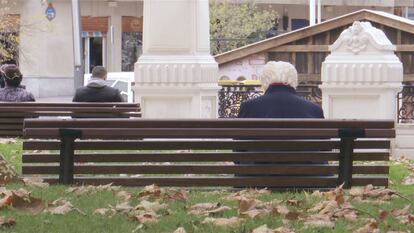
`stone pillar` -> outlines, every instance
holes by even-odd
[[[42,5],[40,0],[26,0],[20,2],[21,6],[20,49],[19,59],[20,67],[24,76],[23,82],[26,86],[27,90],[31,91],[36,97],[63,96],[68,96],[73,95],[74,89],[74,73],[72,19],[71,1],[53,1],[53,6],[56,11],[56,17],[50,21],[46,18],[45,13],[47,3]]]
[[[176,0],[172,1],[160,0],[145,0],[144,3],[143,54],[135,65],[135,101],[140,102],[144,118],[217,118],[218,65],[210,54],[209,13],[208,0]]]
[[[401,84],[403,80],[403,69],[402,64],[399,59],[395,54],[396,47],[389,41],[384,32],[374,27],[368,22],[361,22],[355,21],[353,25],[341,33],[337,41],[329,47],[331,53],[322,64],[322,84],[320,87],[322,91],[322,105],[326,118],[346,118],[369,119],[396,119],[396,94],[401,88]]]

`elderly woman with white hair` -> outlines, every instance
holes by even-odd
[[[298,96],[295,90],[298,84],[298,76],[295,67],[290,63],[279,61],[280,62],[270,61],[265,66],[261,78],[262,86],[266,93],[262,96],[242,103],[240,107],[239,118],[325,118],[321,107]]]

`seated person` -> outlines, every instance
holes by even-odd
[[[1,80],[2,78],[4,81],[4,88],[0,89],[0,101],[9,102],[31,102],[35,101],[33,94],[27,91],[26,91],[24,87],[20,85],[22,81],[23,76],[19,69],[16,65],[4,65],[0,67]]]
[[[298,75],[296,69],[292,64],[285,62],[280,62],[270,61],[265,65],[261,78],[262,87],[265,92],[263,96],[244,102],[241,104],[238,118],[324,118],[323,110],[320,106],[304,99],[297,94],[295,90],[298,84]]]
[[[123,102],[123,99],[121,95],[119,90],[112,87],[108,86],[106,82],[107,76],[107,72],[105,68],[101,66],[95,66],[92,71],[92,76],[88,83],[85,87],[81,87],[77,89],[72,101],[75,102]]]
[[[265,93],[260,97],[243,102],[240,107],[238,118],[324,118],[323,110],[320,106],[304,99],[297,94],[295,90],[298,84],[298,75],[296,69],[292,64],[285,62],[280,62],[270,61],[265,66],[262,74],[260,78]],[[266,164],[269,162],[257,162],[257,164]],[[241,174],[236,174],[236,176],[245,176]],[[241,162],[236,162],[234,163],[241,164]],[[314,163],[312,162],[303,162],[306,163]],[[247,164],[244,161],[243,164]]]

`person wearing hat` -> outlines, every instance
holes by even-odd
[[[3,88],[0,89],[0,101],[7,102],[31,102],[36,101],[32,93],[26,91],[24,87],[20,85],[22,81],[23,76],[19,69],[16,65],[12,64],[8,64],[0,67],[0,73],[3,84],[0,82]]]

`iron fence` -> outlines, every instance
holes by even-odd
[[[414,85],[404,85],[402,91],[400,91],[397,95],[397,107],[398,111],[397,114],[398,122],[401,123],[414,123]]]
[[[219,108],[218,113],[220,118],[233,118],[237,117],[241,103],[248,100],[259,97],[263,94],[263,90],[261,89],[261,85],[257,85],[233,84],[221,84],[221,89],[218,94],[219,98]],[[317,84],[300,84],[297,88],[297,94],[304,98],[321,106],[322,100],[322,93]]]

